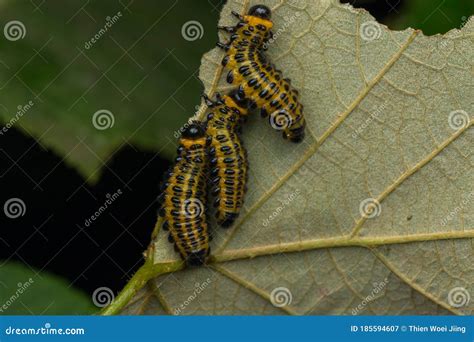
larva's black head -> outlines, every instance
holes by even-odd
[[[191,253],[185,257],[188,266],[199,266],[203,265],[206,261],[207,257],[209,253],[209,250],[202,250],[198,252],[195,252]]]
[[[193,121],[188,125],[182,133],[182,138],[194,140],[199,139],[205,137],[205,130],[202,124],[196,121]]]
[[[243,109],[248,109],[250,104],[248,99],[244,97],[240,94],[238,89],[235,89],[231,91],[228,96],[233,99],[236,104]]]
[[[261,5],[256,5],[250,8],[249,12],[247,13],[251,16],[254,16],[262,19],[269,20],[271,19],[271,9],[264,5],[259,4]]]
[[[234,222],[238,216],[238,214],[234,213],[226,213],[225,218],[224,218],[217,223],[223,228],[229,228]]]

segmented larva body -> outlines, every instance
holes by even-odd
[[[228,69],[227,82],[239,86],[239,95],[249,98],[261,111],[262,116],[268,116],[272,127],[283,132],[283,136],[294,142],[300,142],[304,139],[305,129],[305,121],[303,113],[303,106],[299,100],[299,94],[291,85],[291,80],[282,78],[281,71],[276,69],[274,65],[267,60],[264,54],[266,45],[272,36],[271,30],[273,26],[270,9],[262,5],[256,5],[249,10],[249,14],[244,16],[231,12],[239,19],[239,23],[233,27],[218,27],[231,34],[230,40],[227,44],[221,43],[216,44],[227,52],[221,64]]]
[[[211,140],[209,151],[211,169],[210,173],[211,177],[212,194],[215,196],[214,206],[216,207],[216,216],[218,224],[224,227],[230,227],[239,214],[243,205],[244,197],[246,190],[248,164],[246,151],[241,141],[239,134],[240,126],[242,119],[247,113],[247,102],[238,98],[235,94],[229,96],[225,94],[222,98],[218,93],[216,102],[212,102],[209,98],[205,97],[207,105],[212,110],[207,116],[207,133]]]
[[[206,214],[206,193],[208,166],[208,157],[207,152],[209,141],[201,124],[194,122],[189,125],[182,134],[178,151],[178,156],[173,167],[167,174],[167,180],[163,183],[162,188],[160,216],[164,217],[163,229],[169,231],[169,241],[175,244],[175,248],[189,265],[200,265],[205,262],[210,253],[209,243],[210,239]]]

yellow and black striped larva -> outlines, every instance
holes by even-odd
[[[294,142],[300,142],[304,139],[306,123],[303,114],[303,106],[300,102],[298,92],[292,87],[289,79],[282,78],[281,71],[276,69],[274,65],[267,60],[264,52],[272,36],[271,30],[273,26],[271,19],[271,10],[262,4],[251,7],[247,15],[242,16],[235,12],[231,13],[239,19],[237,26],[223,27],[218,28],[231,34],[229,43],[220,42],[216,45],[225,50],[226,54],[221,64],[230,70],[227,75],[227,83],[239,86],[239,95],[250,99],[256,107],[260,108],[263,117],[269,116],[269,120],[273,128],[283,131],[283,136]]]
[[[209,243],[210,239],[206,214],[206,205],[208,162],[207,150],[210,142],[202,124],[197,122],[193,122],[185,128],[180,139],[177,158],[173,167],[167,174],[167,180],[162,184],[160,200],[161,204],[160,216],[164,217],[163,229],[169,231],[169,241],[175,244],[175,249],[189,265],[200,265],[205,262],[210,253]]]
[[[248,164],[246,151],[241,141],[239,134],[241,122],[248,113],[248,102],[245,98],[240,98],[235,90],[231,94],[222,96],[217,93],[215,102],[204,95],[203,96],[211,112],[207,116],[207,133],[211,140],[209,151],[210,162],[211,168],[210,175],[212,187],[211,192],[215,197],[214,205],[217,209],[216,216],[218,224],[223,227],[230,227],[239,214],[243,205],[244,196],[246,191]]]

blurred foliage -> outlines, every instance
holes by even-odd
[[[158,152],[166,157],[172,157],[176,151],[174,133],[195,111],[195,106],[199,104],[202,85],[196,77],[202,54],[214,46],[217,39],[216,24],[221,1],[164,0],[152,2],[143,0],[127,1],[59,1],[33,2],[24,0],[0,2],[0,20],[2,30],[9,21],[20,21],[27,31],[23,39],[9,41],[2,36],[0,42],[0,91],[4,96],[0,100],[0,121],[7,122],[15,118],[18,108],[32,101],[34,105],[16,121],[15,127],[20,127],[39,140],[42,145],[54,150],[91,181],[97,180],[102,166],[113,153],[124,144],[131,144]],[[95,129],[92,123],[93,114],[102,109],[110,111],[114,117],[113,127],[103,130]],[[189,21],[198,21],[198,32],[195,40],[187,40],[183,37],[182,26]],[[103,29],[112,19],[113,25]],[[96,43],[90,40],[97,35]]]
[[[433,35],[439,33],[444,33],[454,28],[461,28],[467,21],[469,17],[474,14],[474,0],[435,0],[431,1],[421,0],[410,0],[405,2],[400,13],[392,17],[390,27],[397,29],[403,29],[407,27],[411,27],[423,30],[424,34],[429,35]]]
[[[344,3],[349,3],[356,7],[366,9],[381,22],[387,25],[393,30],[402,30],[410,27],[423,30],[424,35],[433,35],[439,33],[444,33],[454,28],[459,28],[463,26],[469,17],[474,14],[474,0],[435,0],[431,1],[421,0],[340,0]]]
[[[98,308],[93,305],[90,298],[83,293],[71,287],[69,283],[58,277],[43,271],[40,273],[26,266],[12,262],[7,262],[0,267],[0,315],[50,315],[73,314],[90,314],[98,311]]]

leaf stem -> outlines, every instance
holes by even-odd
[[[160,275],[180,270],[183,266],[182,261],[153,265],[147,260],[143,266],[139,269],[111,304],[104,308],[100,313],[100,314],[105,316],[118,314],[129,302],[138,291],[145,286],[148,281]]]
[[[154,264],[153,259],[153,241],[151,247],[147,250],[145,263],[134,275],[123,289],[110,305],[106,306],[100,313],[102,315],[116,315],[125,307],[141,288],[145,286],[149,280],[164,274],[177,271],[184,267],[184,263],[181,261],[176,261]]]

